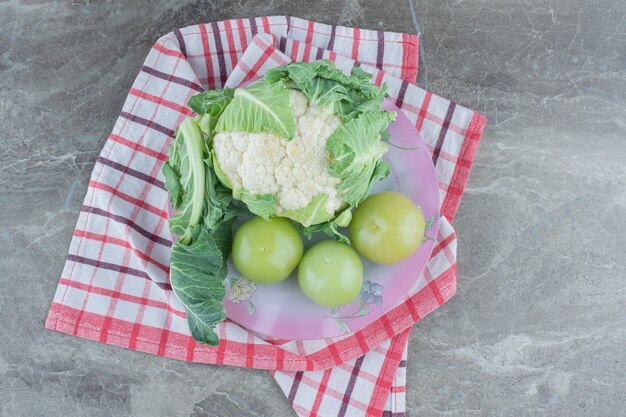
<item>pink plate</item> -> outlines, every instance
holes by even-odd
[[[397,264],[389,266],[376,265],[363,259],[364,271],[364,283],[360,296],[352,303],[333,309],[319,306],[305,296],[299,289],[295,272],[290,278],[280,283],[271,285],[255,284],[240,276],[230,261],[227,282],[227,295],[224,302],[228,318],[252,331],[271,337],[283,339],[318,339],[341,336],[361,329],[389,311],[405,298],[418,279],[431,255],[439,223],[439,198],[437,177],[430,153],[425,143],[411,122],[401,110],[387,99],[382,108],[397,112],[397,120],[389,126],[391,143],[406,148],[418,148],[414,150],[403,150],[390,146],[385,157],[391,165],[391,176],[374,186],[373,193],[384,191],[400,191],[410,198],[423,212],[427,225],[425,242],[412,256]],[[305,240],[305,250],[315,242],[327,238],[320,236],[310,241]]]

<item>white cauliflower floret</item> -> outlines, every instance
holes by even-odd
[[[213,145],[219,165],[234,189],[242,187],[254,194],[275,194],[278,200],[277,214],[284,210],[295,210],[305,207],[317,196],[321,194],[329,195],[325,207],[330,214],[336,212],[343,204],[336,188],[340,180],[331,176],[327,170],[326,163],[327,159],[326,142],[333,132],[342,125],[341,120],[329,109],[320,107],[308,101],[307,97],[299,91],[294,90],[290,92],[290,104],[296,123],[294,139],[288,140],[271,133],[228,132],[215,135]]]
[[[282,139],[273,134],[258,134],[254,140],[249,140],[248,145],[242,155],[242,164],[236,169],[241,179],[241,184],[245,189],[254,194],[273,194],[279,191],[278,186],[274,178],[274,169],[276,164],[280,163],[285,156],[285,151]]]
[[[247,139],[240,137],[239,133],[232,134],[230,133],[222,133],[216,136],[221,136],[221,140],[214,142],[215,151],[220,154],[219,161],[220,168],[226,173],[228,173],[227,177],[231,184],[240,186],[242,182],[241,178],[237,170],[242,163],[242,158],[243,154],[247,148]],[[241,150],[237,147],[236,143],[243,143],[246,145]],[[218,148],[223,149],[218,152]]]

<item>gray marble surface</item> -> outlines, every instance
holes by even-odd
[[[453,2],[415,1],[415,16],[424,34],[419,85],[485,113],[489,120],[455,225],[459,236],[459,291],[454,299],[418,324],[411,337],[408,377],[408,416],[625,416],[626,404],[626,3],[622,1],[462,0]],[[295,415],[267,372],[182,363],[62,335],[43,328],[93,164],[122,105],[126,93],[153,41],[176,27],[206,21],[266,14],[289,14],[326,22],[402,31],[415,31],[410,2],[389,0],[383,8],[377,0],[309,1],[296,0],[187,2],[155,1],[112,2],[96,1],[0,0],[0,276],[0,416],[190,416],[279,417]]]

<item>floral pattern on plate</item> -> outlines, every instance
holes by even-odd
[[[370,281],[364,281],[360,294],[360,300],[358,309],[350,314],[340,313],[341,307],[332,308],[330,312],[326,317],[334,319],[337,326],[341,331],[347,334],[352,333],[352,331],[346,320],[366,316],[371,312],[374,305],[381,307],[383,302],[382,292],[384,287],[378,283],[374,283]]]
[[[256,308],[251,299],[257,289],[257,284],[249,280],[242,276],[237,277],[229,277],[228,279],[230,286],[230,293],[228,297],[228,300],[236,304],[246,301],[249,315],[253,315],[256,311]]]

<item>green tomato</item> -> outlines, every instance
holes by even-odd
[[[399,192],[384,192],[377,194],[371,195],[362,202],[355,211],[350,225],[351,241],[357,251],[367,259],[378,264],[388,265],[396,263],[412,255],[420,246],[424,238],[425,224],[424,216],[411,200]]]
[[[318,304],[328,307],[337,307],[349,303],[359,295],[363,281],[363,266],[358,254],[348,245],[332,240],[328,240],[317,243],[308,250],[302,259],[298,271],[298,279],[300,287],[304,294]]]
[[[303,245],[302,240],[295,226],[288,219],[275,217],[265,220],[260,217],[255,217],[242,225],[235,234],[233,241],[232,252],[233,262],[238,271],[245,277],[252,281],[263,284],[272,284],[286,279],[297,266],[303,256]]]

